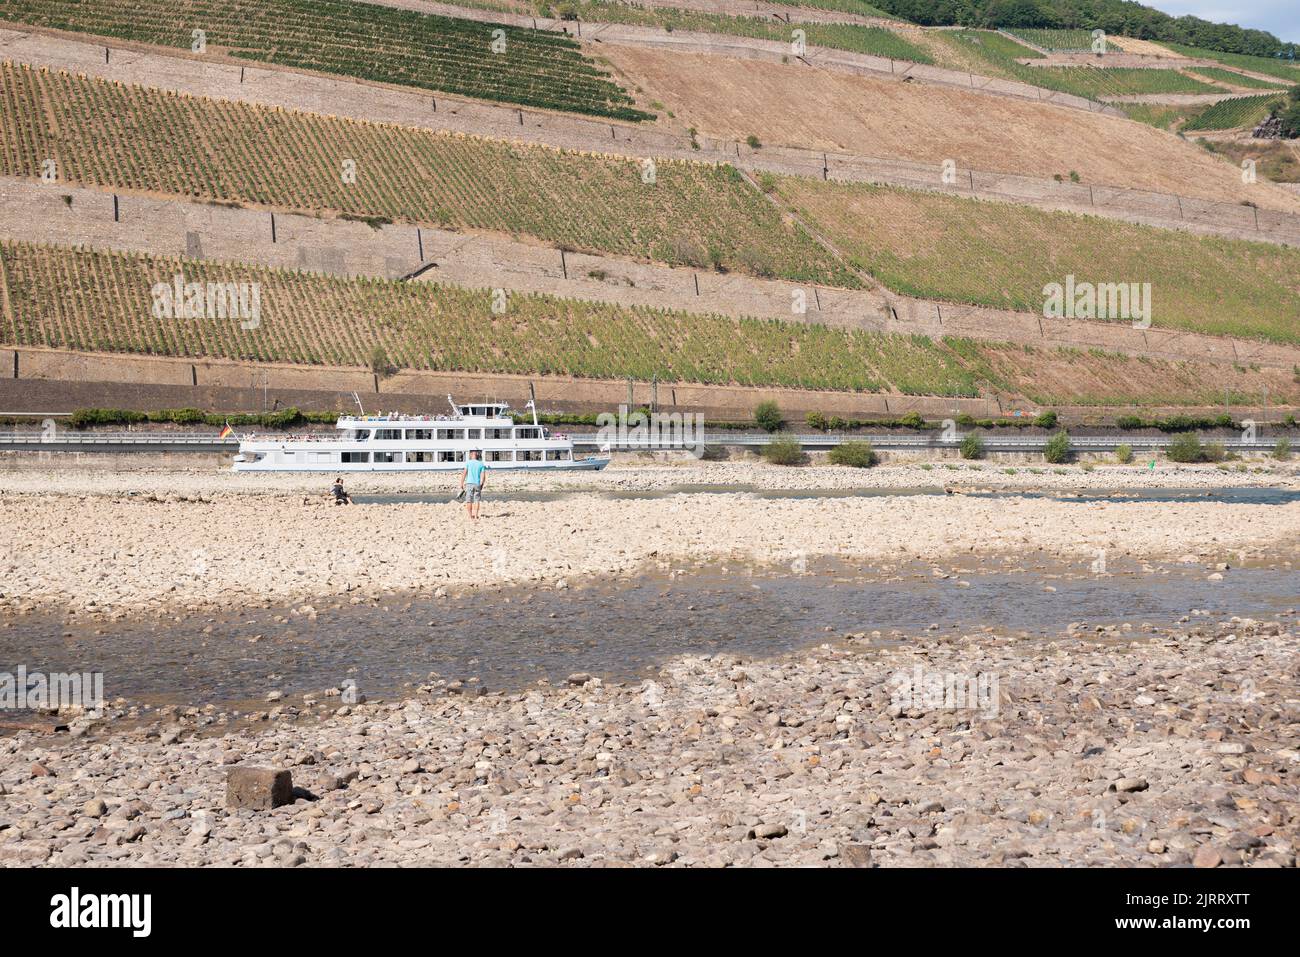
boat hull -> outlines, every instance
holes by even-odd
[[[455,462],[439,463],[334,463],[330,464],[310,463],[292,464],[236,461],[232,466],[231,471],[272,473],[279,472],[327,473],[368,473],[377,472],[408,473],[431,472],[458,473],[464,470],[464,464]],[[609,464],[610,458],[589,457],[570,461],[528,462],[489,464],[488,470],[494,472],[519,471],[549,472],[556,471],[601,471]]]

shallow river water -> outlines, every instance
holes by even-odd
[[[352,681],[372,699],[406,694],[432,672],[502,691],[583,671],[613,681],[651,674],[665,658],[686,653],[778,654],[857,632],[881,631],[880,641],[909,640],[936,623],[941,633],[993,626],[999,631],[1044,635],[1060,633],[1072,622],[1169,624],[1196,608],[1217,616],[1271,617],[1300,603],[1299,575],[1294,569],[1234,568],[1220,581],[1208,581],[1205,567],[1178,567],[1151,572],[1133,566],[1093,575],[1086,564],[1047,571],[982,572],[973,568],[955,577],[937,578],[927,566],[889,577],[831,561],[809,561],[806,570],[703,566],[672,578],[656,575],[559,591],[518,587],[444,599],[392,597],[377,604],[317,600],[315,621],[284,608],[197,615],[178,622],[167,619],[79,622],[48,613],[0,620],[0,670],[104,672],[105,696],[143,703],[248,707],[278,689],[287,699]]]
[[[742,484],[714,485],[683,484],[648,490],[612,489],[535,490],[488,489],[487,498],[504,501],[541,502],[592,496],[615,500],[661,499],[680,494],[745,494],[761,499],[819,499],[891,496],[941,496],[947,493],[942,485],[907,488],[892,487],[831,489],[772,489]],[[982,498],[1039,498],[1067,502],[1092,502],[1105,500],[1171,502],[1214,501],[1245,504],[1287,504],[1300,500],[1300,489],[1244,486],[1216,488],[1043,489],[1033,490],[964,488],[959,494]],[[352,497],[356,504],[440,503],[451,499],[451,491],[419,493],[357,494]]]

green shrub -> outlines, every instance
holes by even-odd
[[[149,421],[164,422],[187,425],[194,424],[204,424],[207,420],[207,416],[199,410],[190,408],[161,410],[148,413]]]
[[[72,428],[79,429],[100,425],[111,425],[130,424],[144,421],[148,418],[144,413],[114,409],[76,409],[69,418],[68,423]]]
[[[846,420],[837,416],[832,416],[828,421],[828,428],[833,431],[840,431],[848,429],[851,424]]]
[[[1115,448],[1115,458],[1118,463],[1123,464],[1130,464],[1133,460],[1133,451],[1131,446],[1127,444],[1121,444]]]
[[[1034,426],[1045,429],[1052,429],[1057,425],[1058,419],[1057,413],[1053,410],[1045,410],[1036,417],[1033,421]]]
[[[913,411],[905,414],[898,419],[899,424],[904,427],[909,428],[920,429],[925,427],[925,421],[922,415],[918,412]]]
[[[386,351],[382,345],[375,345],[372,349],[369,358],[369,365],[371,372],[378,376],[385,377],[395,371],[389,359]]]
[[[1286,437],[1282,437],[1277,440],[1272,453],[1275,459],[1283,461],[1289,460],[1291,456],[1291,443]]]
[[[1202,452],[1202,457],[1204,461],[1213,462],[1224,462],[1229,456],[1227,450],[1222,442],[1212,442],[1205,445]]]
[[[755,423],[761,428],[768,432],[776,432],[782,427],[784,420],[781,412],[776,402],[771,400],[765,400],[757,405],[754,412]]]
[[[832,449],[829,453],[828,458],[831,464],[849,466],[859,468],[870,468],[879,463],[879,456],[869,443],[861,441],[851,441],[842,443]]]
[[[1115,423],[1119,429],[1128,430],[1140,429],[1145,427],[1145,423],[1140,417],[1132,415],[1118,416]]]
[[[771,464],[784,465],[797,465],[802,464],[808,459],[796,438],[788,436],[780,436],[772,439],[762,450],[762,457]]]
[[[811,411],[805,415],[805,421],[808,427],[817,431],[826,431],[828,427],[828,423],[827,418],[823,412]]]
[[[289,428],[307,423],[334,424],[338,418],[337,412],[302,412],[294,406],[277,412],[243,413],[225,413],[203,412],[193,408],[159,410],[148,412],[113,409],[78,409],[69,418],[69,423],[74,429],[93,426],[133,424],[147,422],[164,424],[221,426],[227,423],[233,426],[253,426],[276,429]]]
[[[752,149],[757,149],[761,147],[761,143],[758,137],[753,134],[751,134],[746,137],[746,144]]]
[[[1044,455],[1047,462],[1051,464],[1061,464],[1069,460],[1071,452],[1071,444],[1069,436],[1065,430],[1061,430],[1053,435],[1045,444]]]
[[[984,443],[981,437],[978,433],[973,432],[966,435],[962,441],[959,449],[961,457],[970,460],[979,459],[983,457],[984,453]]]
[[[1167,456],[1172,461],[1180,463],[1189,463],[1202,461],[1204,451],[1201,441],[1195,433],[1188,432],[1181,434],[1171,442],[1167,450]]]

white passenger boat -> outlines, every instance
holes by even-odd
[[[377,415],[341,416],[336,423],[339,436],[244,437],[233,465],[234,471],[312,471],[337,472],[404,471],[461,471],[470,450],[478,450],[490,470],[601,470],[610,462],[608,457],[574,455],[572,438],[564,434],[553,434],[538,422],[535,405],[530,401],[533,423],[515,423],[506,403],[493,402],[458,404],[448,395],[453,412],[451,416]]]

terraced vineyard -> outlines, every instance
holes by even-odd
[[[1109,96],[1174,93],[1205,93],[1222,92],[1220,88],[1174,70],[1085,66],[1077,67],[1048,67],[1036,68],[1019,66],[1025,73],[1020,77],[1024,82],[1093,99]]]
[[[1265,385],[1277,400],[1300,392],[1279,373],[1134,359],[1111,354],[1032,348],[962,339],[873,334],[814,325],[623,307],[537,295],[511,294],[504,314],[493,314],[490,292],[429,284],[347,279],[220,263],[0,241],[0,301],[9,305],[0,317],[0,343],[19,346],[347,366],[368,366],[377,349],[396,367],[423,370],[616,378],[836,390],[879,391],[890,388],[916,395],[971,396],[986,390],[1052,404],[1215,404],[1226,387],[1256,397]],[[188,283],[257,283],[262,311],[256,328],[243,329],[238,318],[155,318],[154,284],[173,285],[177,273]]]
[[[1093,42],[1092,31],[1085,29],[1041,29],[1040,28],[1006,28],[1005,32],[1025,42],[1052,52],[1091,52]]]
[[[839,330],[817,325],[690,314],[520,294],[510,295],[504,314],[493,314],[491,292],[419,283],[343,279],[245,266],[0,241],[0,281],[7,284],[10,315],[0,328],[0,341],[29,346],[351,366],[367,365],[377,345],[398,368],[647,378],[717,384],[777,385],[803,388],[878,391],[890,383],[909,392],[945,395],[974,395],[974,383],[951,349],[922,337],[891,336]],[[257,328],[244,329],[237,319],[155,319],[152,287],[171,283],[178,272],[190,283],[259,283],[261,314]]]
[[[1273,108],[1284,100],[1284,94],[1239,97],[1221,101],[1210,106],[1188,121],[1182,128],[1186,131],[1202,131],[1236,129],[1243,127],[1254,127],[1268,116]]]
[[[0,0],[0,20],[190,50],[201,30],[209,50],[245,59],[542,108],[562,110],[634,121],[651,117],[635,107],[633,99],[582,53],[578,43],[565,35],[425,14],[347,0],[263,0],[227,4],[215,0]]]
[[[1300,61],[1230,53],[1187,46],[1171,43],[1162,44],[1189,57],[1214,60],[1226,66],[1275,77],[1290,85],[1300,83]]]
[[[1011,79],[1041,87],[1092,99],[1100,97],[1162,93],[1195,93],[1222,92],[1219,87],[1171,70],[1090,66],[1062,67],[1035,67],[1016,62],[1024,58],[1040,59],[1043,55],[1003,34],[980,30],[936,31],[928,35],[936,43],[942,44],[950,50],[951,60],[941,55],[933,57],[938,65],[958,69],[969,69],[989,76]]]
[[[862,0],[772,0],[772,2],[792,6],[800,6],[853,14],[860,16],[889,19],[899,21],[898,17],[883,11]]]
[[[1267,81],[1235,71],[1216,67],[1197,67],[1188,69],[1188,72],[1207,79],[1231,85],[1253,89],[1268,89],[1277,90],[1285,85],[1279,81]]]
[[[790,43],[793,29],[804,30],[807,46],[823,47],[923,63],[931,63],[929,55],[897,33],[885,28],[855,24],[819,23],[801,23],[787,24],[763,18],[726,16],[665,7],[645,7],[602,0],[580,0],[566,5],[583,21],[654,26],[677,30],[740,36]]]
[[[226,202],[260,204],[308,212],[330,212],[532,237],[569,248],[850,287],[860,285],[854,274],[771,205],[730,166],[661,160],[653,170],[628,158],[573,152],[191,97],[0,63],[0,174],[34,177],[47,157],[56,159],[61,179],[86,185],[148,191]]]
[[[590,24],[611,23],[663,28],[672,31],[687,31],[763,39],[790,44],[795,29],[804,30],[807,46],[829,48],[924,63],[932,62],[927,54],[898,33],[886,28],[850,23],[797,22],[789,24],[774,19],[751,16],[732,16],[671,7],[646,6],[614,0],[570,0],[563,3],[542,5],[541,15],[555,16],[561,10],[567,18]],[[512,0],[459,0],[462,6],[513,13],[539,15],[537,6]]]
[[[1043,313],[1045,285],[1065,282],[1067,274],[1091,283],[1150,283],[1153,326],[1300,344],[1300,250],[1164,230],[1074,214],[869,185],[778,178],[777,194],[856,264],[899,293]]]

